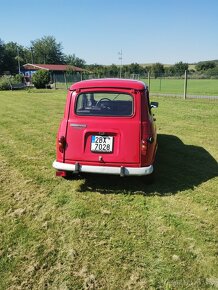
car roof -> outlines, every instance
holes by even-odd
[[[147,85],[141,81],[129,79],[107,78],[104,78],[102,79],[93,79],[81,81],[71,85],[70,90],[84,89],[93,88],[119,88],[130,89],[143,90],[147,88]]]

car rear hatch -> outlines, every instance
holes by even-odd
[[[73,92],[70,112],[68,120],[66,139],[65,162],[73,164],[79,162],[80,164],[110,166],[139,166],[140,160],[140,129],[139,114],[136,109],[138,100],[130,90],[111,91],[101,90],[87,90],[77,94]]]

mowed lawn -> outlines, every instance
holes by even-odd
[[[55,158],[55,139],[59,123],[63,113],[66,96],[65,90],[34,91],[23,91],[0,92],[0,289],[167,289],[214,289],[218,288],[217,204],[218,182],[217,174],[218,142],[218,102],[210,100],[184,100],[177,98],[151,98],[159,102],[159,108],[154,111],[159,135],[159,145],[156,172],[156,182],[151,185],[146,185],[143,178],[127,178],[93,175],[82,176],[70,181],[55,177],[52,163]]]
[[[187,94],[189,95],[206,96],[218,96],[218,79],[188,79],[187,84]],[[150,79],[150,92],[153,93],[174,94],[178,94],[183,95],[184,93],[184,79],[173,79],[161,78],[153,79],[154,78]],[[148,80],[147,79],[143,79],[144,82],[148,84]]]

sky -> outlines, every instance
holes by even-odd
[[[0,39],[5,43],[12,41],[29,48],[32,41],[47,36],[54,36],[57,43],[61,43],[64,54],[73,54],[85,60],[87,64],[101,64],[105,65],[116,64],[128,64],[133,63],[146,64],[159,62],[165,64],[174,64],[180,61],[191,63],[206,60],[213,60],[218,59],[218,0],[31,0],[27,1],[17,0],[2,0],[0,4]]]

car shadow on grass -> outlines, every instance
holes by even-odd
[[[204,148],[192,145],[185,145],[177,136],[160,134],[158,136],[158,150],[156,159],[155,176],[155,180],[153,184],[146,184],[146,177],[124,177],[108,175],[87,174],[82,176],[86,179],[85,180],[81,187],[80,191],[87,191],[98,192],[106,194],[133,194],[156,195],[171,195],[181,191],[191,189],[216,176],[218,172],[217,162]]]

